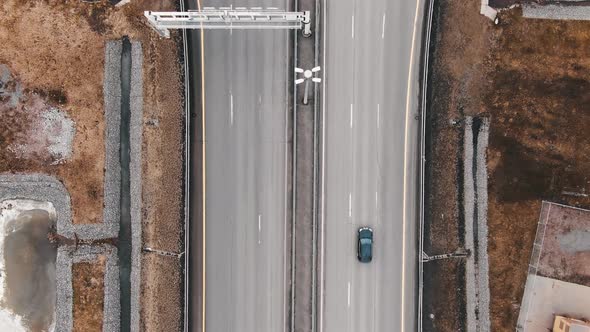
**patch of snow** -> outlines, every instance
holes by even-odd
[[[55,160],[52,164],[58,164],[70,158],[72,153],[72,144],[75,133],[74,121],[67,117],[65,113],[56,108],[53,107],[42,113],[42,126],[47,136],[48,145],[47,149],[51,155]]]
[[[54,107],[49,107],[42,110],[32,118],[32,124],[27,134],[27,138],[20,142],[15,142],[6,148],[15,154],[21,159],[32,158],[36,156],[48,156],[52,160],[51,164],[54,165],[63,163],[71,157],[73,141],[76,131],[75,126],[75,122],[68,117],[66,113],[59,109]]]

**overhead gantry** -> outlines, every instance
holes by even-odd
[[[202,10],[181,12],[163,12],[145,11],[144,14],[152,28],[157,31],[159,35],[166,38],[170,37],[169,29],[303,29],[303,33],[306,37],[311,34],[310,15],[310,11],[294,12],[289,12],[275,8],[268,8],[264,9],[260,7],[249,8],[241,7],[222,7],[218,8],[204,7]]]

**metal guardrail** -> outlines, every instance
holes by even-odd
[[[297,88],[295,84],[293,84],[291,93],[293,94],[292,135],[292,154],[291,158],[292,170],[291,178],[292,184],[292,199],[291,206],[292,210],[291,219],[291,231],[290,276],[291,282],[290,286],[289,331],[294,332],[295,330],[295,294],[296,266],[295,262],[296,258],[296,220],[297,198],[297,109]],[[298,62],[298,43],[296,33],[293,36],[293,65],[296,66]],[[289,67],[288,72],[288,76],[289,82],[293,82],[293,71]],[[294,0],[293,3],[294,8],[298,8],[299,5],[298,0]]]
[[[425,198],[425,175],[426,153],[426,125],[427,103],[429,64],[430,38],[431,34],[433,12],[434,0],[429,0],[429,5],[427,15],[427,20],[426,33],[423,46],[424,58],[422,84],[421,91],[422,95],[421,106],[421,124],[420,135],[421,139],[420,148],[420,173],[419,188],[420,192],[419,211],[420,226],[419,233],[419,252],[418,273],[419,277],[418,296],[418,331],[422,332],[423,328],[422,324],[423,314],[422,310],[423,304],[423,260],[420,258],[423,252],[424,238]]]
[[[184,204],[185,241],[184,270],[184,326],[183,328],[184,332],[189,332],[189,285],[190,243],[189,239],[190,235],[190,119],[190,89],[189,66],[188,55],[189,57],[187,35],[186,30],[182,30],[182,34],[184,65],[185,107],[185,172],[184,193],[185,197]],[[180,10],[185,11],[185,0],[180,0]]]

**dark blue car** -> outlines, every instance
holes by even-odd
[[[372,261],[373,231],[370,227],[363,227],[358,229],[358,247],[357,256],[360,262],[367,263]]]

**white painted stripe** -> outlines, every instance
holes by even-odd
[[[233,125],[234,115],[234,109],[233,98],[233,94],[230,94],[230,121],[231,125]]]
[[[347,287],[347,303],[348,307],[350,307],[351,301],[351,286],[350,282],[348,282]]]
[[[385,27],[386,15],[384,12],[382,20],[382,39],[384,39],[385,31]]]
[[[377,211],[378,208],[378,191],[376,191],[375,194],[375,207]]]
[[[352,215],[352,195],[353,194],[349,193],[349,210],[348,212],[350,218]]]
[[[354,15],[352,15],[351,24],[351,34],[353,40],[354,38]]]
[[[284,213],[283,240],[283,262],[283,289],[287,289],[288,281],[287,281],[290,276],[287,271],[291,261],[291,257],[287,255],[287,231],[289,227],[292,214],[288,214],[287,208],[282,209]],[[290,178],[289,165],[288,161],[289,159],[289,149],[283,147],[284,153],[284,181],[283,188],[287,188],[288,180]],[[284,142],[288,142],[289,134],[289,107],[290,107],[289,103],[284,103]],[[287,313],[289,308],[287,304],[291,302],[287,296],[283,296],[283,305],[282,324],[283,327],[282,332],[287,332]],[[289,197],[288,190],[283,190],[284,198],[284,206],[288,206]],[[286,95],[288,95],[290,88],[290,83],[286,79],[284,82]],[[286,77],[288,77],[291,72],[292,68],[285,68],[286,72]],[[285,44],[284,47],[288,48],[291,45],[289,40],[285,40]]]
[[[261,230],[261,215],[258,215],[258,234],[259,232],[258,237],[258,244],[261,244],[261,234],[260,236]]]
[[[350,109],[350,128],[354,127],[353,126],[353,105],[351,102]]]
[[[320,248],[319,267],[320,271],[319,286],[319,309],[317,313],[318,317],[318,328],[319,332],[324,332],[324,310],[325,298],[324,294],[325,284],[325,272],[324,268],[325,260],[325,225],[326,221],[325,216],[325,162],[326,120],[326,81],[328,77],[327,73],[326,56],[326,52],[321,52],[323,76],[322,92],[321,96],[322,104],[321,110],[322,114],[322,122],[321,143],[322,147],[321,154],[321,180],[320,213]],[[326,10],[322,10],[322,19],[326,28],[322,29],[322,36],[323,50],[326,50],[326,38],[328,27]],[[327,8],[327,0],[322,0],[322,5],[324,9]]]

